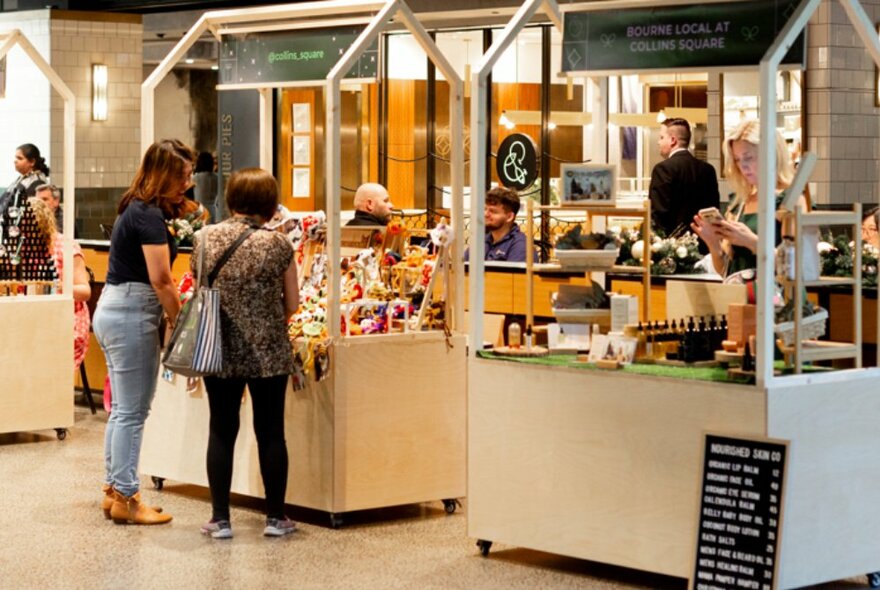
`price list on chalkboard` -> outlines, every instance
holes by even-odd
[[[706,434],[695,569],[690,588],[696,590],[724,590],[736,588],[770,590],[775,588],[787,448],[785,441],[742,439]]]

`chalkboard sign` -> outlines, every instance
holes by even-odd
[[[756,0],[749,2],[734,2],[575,12],[565,12],[564,19],[562,71],[607,71],[692,68],[707,68],[733,66],[756,66],[795,11],[797,3],[791,0]],[[802,32],[783,59],[784,64],[804,64],[805,42]]]
[[[694,575],[689,586],[691,590],[718,590],[735,588],[770,590],[775,588],[782,514],[785,469],[788,446],[786,441],[764,439],[754,440],[707,434],[705,440],[699,523],[697,535]]]

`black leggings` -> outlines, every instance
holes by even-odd
[[[226,378],[204,377],[210,408],[210,430],[207,453],[207,473],[212,496],[213,520],[230,519],[229,503],[235,441],[239,430],[241,401],[245,385],[248,385],[253,411],[253,425],[258,445],[259,463],[266,495],[266,515],[270,518],[283,518],[288,470],[288,457],[284,432],[284,409],[288,375],[282,375],[265,378]]]

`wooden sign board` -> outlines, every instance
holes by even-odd
[[[340,228],[340,246],[341,256],[356,256],[360,251],[364,249],[381,245],[384,239],[385,228],[380,226],[352,226]]]
[[[788,441],[772,439],[747,439],[706,433],[703,454],[699,520],[693,576],[689,584],[689,590],[723,590],[737,588],[760,590],[774,590],[777,586],[778,550],[781,530]]]
[[[728,285],[717,282],[703,281],[687,281],[667,280],[666,285],[666,317],[670,319],[727,314],[729,305],[734,303],[743,304],[747,303],[747,293],[745,285]]]

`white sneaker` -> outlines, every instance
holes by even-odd
[[[286,517],[282,519],[272,518],[267,518],[266,525],[263,532],[263,535],[269,537],[279,537],[287,535],[294,532],[296,529],[296,523],[290,519]]]

